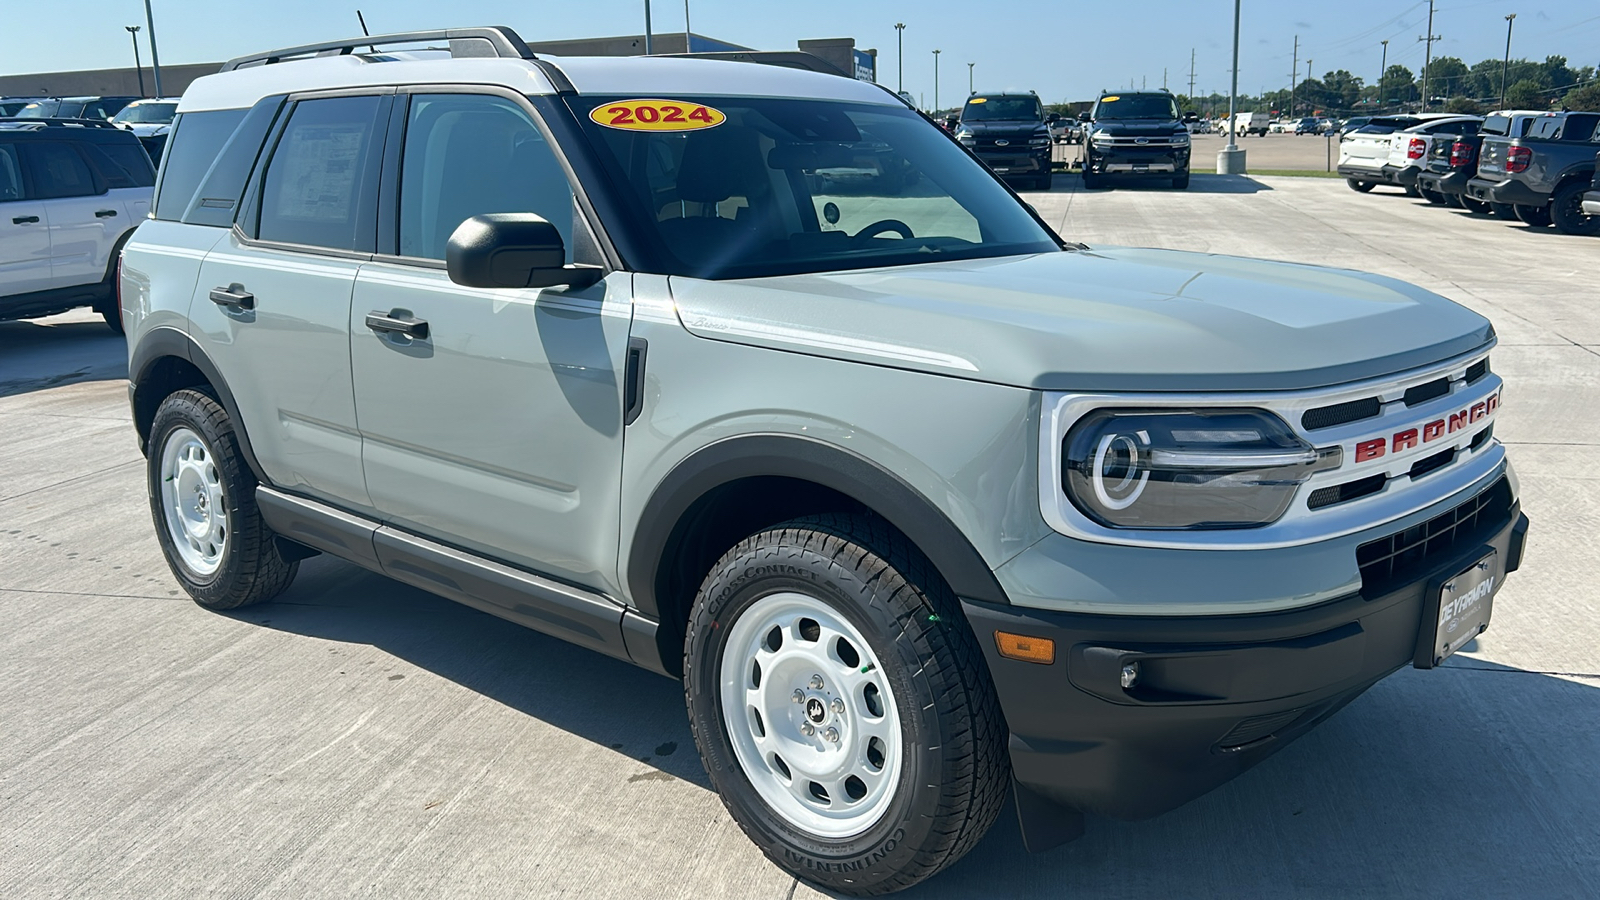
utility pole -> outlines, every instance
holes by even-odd
[[[969,96],[975,92],[974,90],[973,73],[975,63],[969,62],[967,64],[969,68]]]
[[[942,51],[939,48],[932,51],[934,58],[934,87],[935,101],[933,111],[936,115],[940,109],[939,98],[939,56]]]
[[[1191,54],[1191,68],[1189,78],[1189,96],[1192,102],[1194,97],[1195,77],[1195,51],[1192,47]]]
[[[650,0],[644,0],[645,31],[644,32],[644,54],[648,56],[652,54],[652,37],[651,14],[651,5]]]
[[[904,93],[903,76],[903,33],[906,26],[904,23],[896,23],[894,26],[897,32],[897,57],[898,81],[897,92]]]
[[[1504,17],[1507,22],[1507,34],[1505,54],[1503,62],[1500,90],[1500,106],[1503,110],[1505,104],[1507,77],[1513,24],[1517,14],[1513,13]]]
[[[145,96],[145,88],[139,52],[139,47],[137,39],[137,32],[141,30],[141,26],[124,26],[132,38],[133,48],[135,56],[136,70],[141,98]]]
[[[1168,71],[1166,67],[1164,67],[1163,72],[1163,91],[1168,91]]]
[[[685,53],[693,52],[691,44],[690,34],[692,33],[690,22],[690,9],[689,0],[685,0],[684,4],[685,14]]]
[[[1388,40],[1381,41],[1382,47],[1382,61],[1380,65],[1380,77],[1378,80],[1378,94],[1375,100],[1376,104],[1374,112],[1385,104],[1384,91],[1386,76],[1386,60]]]
[[[1298,36],[1296,35],[1294,39],[1294,46],[1291,70],[1291,94],[1289,108],[1288,112],[1291,118],[1295,113],[1296,99],[1296,82],[1298,67]]]
[[[151,47],[155,96],[160,97],[164,96],[161,84],[161,77],[155,30],[153,22],[153,13],[151,7],[151,0],[145,0],[145,5],[147,16],[148,35]]]
[[[1425,42],[1425,61],[1423,73],[1422,98],[1421,112],[1426,112],[1430,101],[1429,92],[1429,70],[1431,66],[1431,44],[1443,38],[1433,33],[1434,0],[1429,0],[1428,35],[1418,37],[1418,42]]]

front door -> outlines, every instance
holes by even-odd
[[[474,289],[453,284],[443,267],[446,242],[457,226],[472,215],[493,212],[534,212],[551,221],[563,233],[571,260],[575,223],[572,187],[531,111],[513,98],[471,92],[411,95],[399,175],[397,254],[363,265],[356,281],[350,324],[354,378],[368,490],[384,521],[468,550],[601,591],[615,592],[622,438],[622,376],[631,320],[631,276],[619,272],[586,289]],[[368,314],[425,322],[426,333],[413,336],[368,328]]]
[[[51,255],[51,281],[53,287],[68,287],[99,282],[106,276],[111,247],[128,226],[128,219],[119,202],[109,197],[106,185],[96,179],[87,161],[72,143],[53,141],[29,141],[21,146],[32,184],[31,196],[48,202]]]

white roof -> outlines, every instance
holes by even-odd
[[[552,94],[556,88],[536,64],[522,59],[423,57],[419,54],[384,54],[385,60],[373,60],[357,55],[318,57],[248,67],[198,78],[184,93],[178,112],[246,108],[267,95],[358,87],[425,84],[496,85],[529,95]],[[896,97],[875,85],[847,78],[773,65],[719,60],[660,57],[541,57],[559,67],[580,94],[655,96],[766,96],[821,98],[899,106]]]

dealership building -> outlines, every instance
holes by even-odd
[[[0,97],[139,96],[155,96],[155,82],[148,64],[141,71],[133,67],[0,76]],[[840,75],[876,82],[876,49],[858,50],[852,37],[798,41],[796,50],[761,53],[764,61],[798,66],[812,68],[815,62],[800,56],[805,53],[837,69]],[[552,56],[635,56],[644,54],[645,35],[633,35],[560,41],[530,42],[529,47],[537,53]],[[651,52],[660,56],[686,53],[715,54],[732,60],[756,50],[695,33],[653,33],[650,38]],[[219,71],[222,61],[197,64],[162,65],[162,92],[168,96],[178,96],[196,79]]]

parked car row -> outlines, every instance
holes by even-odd
[[[177,110],[178,98],[143,98],[111,96],[60,98],[24,97],[0,97],[0,124],[12,119],[25,121],[56,120],[63,121],[80,120],[91,123],[108,121],[137,135],[153,162],[158,164]]]
[[[1485,117],[1440,115],[1378,117],[1342,138],[1338,172],[1353,190],[1366,193],[1380,183],[1404,188],[1409,195],[1476,214],[1518,219],[1532,227],[1554,226],[1567,234],[1600,235],[1600,113],[1504,110]]]

